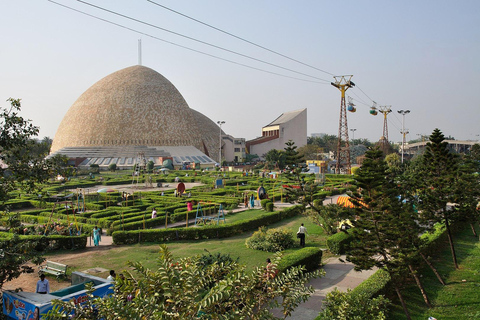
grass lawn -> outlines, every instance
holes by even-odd
[[[422,276],[421,280],[425,287],[430,300],[434,307],[429,310],[424,303],[418,288],[413,283],[409,283],[402,292],[412,319],[420,319],[424,320],[431,316],[439,320],[452,319],[460,320],[463,319],[480,319],[480,243],[477,238],[473,236],[472,231],[468,225],[463,230],[454,235],[454,243],[459,267],[458,271],[454,269],[450,249],[447,241],[445,241],[444,246],[437,254],[432,261],[446,283],[446,286],[442,286],[428,267],[421,270]],[[394,301],[395,305],[391,319],[407,319],[398,301]]]
[[[256,266],[264,265],[267,257],[271,257],[273,253],[266,252],[249,249],[245,246],[245,241],[254,232],[251,232],[229,238],[208,240],[186,241],[175,241],[166,243],[176,259],[189,256],[205,254],[207,249],[212,254],[218,253],[229,254],[233,258],[239,257],[239,263],[246,265],[247,269],[252,269]],[[159,250],[159,244],[137,244],[135,245],[114,247],[108,250],[89,251],[91,252],[87,260],[83,254],[77,258],[73,257],[68,263],[70,271],[82,271],[94,267],[98,267],[117,270],[117,273],[126,268],[126,261],[141,261],[147,268],[154,268],[156,264],[156,260]],[[325,248],[326,236],[321,228],[311,223],[307,217],[301,216],[287,219],[275,224],[269,226],[269,228],[277,228],[281,227],[286,228],[292,232],[294,237],[302,221],[307,229],[309,234],[306,239],[306,246],[315,246]],[[47,254],[47,259],[55,261],[55,255],[68,253],[64,251]],[[295,237],[296,247],[286,250],[285,255],[299,249],[297,240]],[[105,273],[98,274],[101,277],[105,277],[109,274]],[[254,214],[255,209],[244,212]],[[68,251],[69,255],[73,252]],[[240,213],[236,215],[244,215]]]

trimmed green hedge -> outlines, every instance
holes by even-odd
[[[370,298],[386,293],[386,289],[391,279],[389,273],[383,269],[379,269],[372,275],[352,290],[351,293],[353,295],[365,295]]]
[[[70,236],[52,235],[48,236],[34,235],[19,235],[19,239],[22,241],[38,242],[34,250],[41,251],[47,251],[67,249],[83,249],[86,247],[88,235],[74,236]],[[0,238],[2,241],[6,241],[10,240],[13,236],[13,234],[4,232],[0,232]]]
[[[282,220],[288,218],[296,216],[302,213],[302,206],[294,206],[280,211],[266,214],[260,217],[235,222],[231,224],[211,225],[200,227],[178,228],[145,230],[123,231],[117,231],[112,234],[114,244],[130,244],[140,242],[161,242],[179,240],[188,240],[205,239],[224,238],[245,232],[255,230],[262,226],[271,224]],[[196,214],[195,210],[190,212]]]
[[[348,250],[350,242],[354,239],[353,238],[350,234],[343,232],[339,232],[327,238],[326,244],[329,251],[335,254],[343,254]]]
[[[278,267],[279,271],[283,272],[289,268],[294,266],[305,265],[307,272],[313,271],[318,269],[321,263],[322,255],[323,253],[321,249],[317,247],[306,247],[284,256],[281,261]]]

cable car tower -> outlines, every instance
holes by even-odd
[[[345,99],[345,93],[347,90],[356,85],[351,81],[352,75],[346,75],[344,76],[334,76],[335,82],[331,82],[331,86],[332,85],[340,90],[341,94],[340,116],[339,123],[339,128],[337,148],[337,155],[336,172],[339,173],[342,167],[345,168],[346,173],[350,174],[351,170],[350,151],[348,132],[347,115],[347,109]],[[353,104],[351,107],[353,112]]]
[[[379,110],[378,111],[384,115],[383,134],[382,138],[381,139],[381,144],[384,155],[387,155],[389,143],[388,134],[387,115],[392,112],[391,107],[392,106],[379,106]]]

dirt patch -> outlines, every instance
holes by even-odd
[[[101,246],[98,247],[90,246],[83,250],[70,253],[60,254],[47,258],[47,260],[52,260],[52,261],[68,265],[72,265],[76,261],[88,259],[93,255],[97,257],[106,254],[110,250],[114,248],[120,252],[127,249],[127,247],[123,248],[114,246],[111,245],[111,237],[102,237]],[[38,273],[39,267],[29,263],[27,265],[32,266],[36,270],[32,273],[24,273],[17,278],[5,283],[3,286],[3,290],[13,290],[20,289],[26,292],[35,292],[36,284],[39,279],[39,275]],[[67,287],[71,285],[70,281],[70,277],[57,279],[55,276],[46,274],[46,278],[49,280],[51,292],[53,292]],[[92,273],[87,270],[81,270],[84,272],[92,274],[100,277],[107,276],[109,270],[102,268],[91,268]]]

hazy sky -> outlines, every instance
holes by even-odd
[[[346,93],[355,99],[357,113],[348,113],[348,127],[355,130],[355,138],[379,139],[383,131],[383,115],[371,116],[369,112],[373,100],[380,105],[390,105],[393,111],[388,117],[389,141],[401,141],[402,117],[396,111],[403,109],[412,111],[405,118],[405,128],[409,130],[407,140],[417,139],[421,134],[430,134],[437,126],[445,135],[464,140],[479,139],[480,109],[480,0],[333,1],[239,0],[154,0],[160,4],[313,67],[303,65],[226,35],[144,0],[86,0],[91,3],[127,16],[285,68],[280,68],[214,48],[92,7],[78,1],[61,0],[57,2],[147,34],[143,35],[84,15],[45,0],[0,0],[0,105],[7,108],[9,97],[22,98],[22,114],[40,128],[40,137],[53,137],[65,113],[81,94],[100,79],[118,70],[138,64],[138,39],[142,39],[142,64],[159,72],[173,83],[191,107],[212,119],[227,121],[221,128],[233,136],[251,139],[261,135],[261,128],[284,112],[308,108],[308,133],[338,134],[340,102],[340,91],[331,85],[332,75],[353,75],[352,80],[357,86]],[[288,76],[284,77],[230,63],[151,38],[156,37],[259,69]]]

